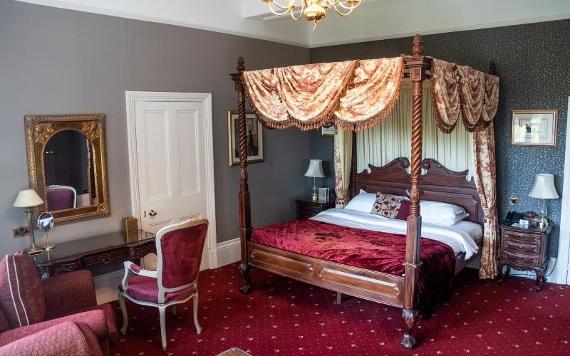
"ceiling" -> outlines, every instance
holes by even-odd
[[[25,2],[74,10],[210,30],[308,47],[314,47],[406,36],[416,33],[427,34],[493,27],[570,18],[570,1],[564,0],[367,0],[348,17],[341,17],[330,11],[326,20],[318,25],[316,31],[312,31],[311,25],[303,21],[296,22],[287,17],[276,18],[267,10],[267,5],[260,0],[16,0]]]

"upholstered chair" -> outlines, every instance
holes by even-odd
[[[114,343],[118,341],[118,333],[115,312],[110,304],[97,305],[96,300],[94,282],[90,271],[84,270],[62,274],[47,279],[41,280],[30,257],[24,254],[11,254],[4,257],[0,262],[0,347],[4,346],[53,326],[66,322],[80,323],[88,327],[96,337],[101,349],[105,355],[109,355],[109,342]]]
[[[194,323],[198,334],[202,331],[198,321],[198,295],[197,284],[200,265],[207,232],[208,220],[199,220],[197,221],[186,221],[165,227],[158,231],[156,238],[156,246],[158,263],[156,271],[146,270],[131,262],[125,262],[125,273],[122,284],[119,288],[119,302],[123,316],[123,325],[121,329],[122,335],[126,334],[128,326],[128,317],[125,302],[125,298],[136,304],[155,307],[159,309],[162,348],[166,351],[167,345],[165,322],[166,309],[193,299]]]
[[[68,209],[76,207],[77,194],[75,189],[71,186],[55,185],[51,185],[46,188],[47,201],[47,205],[50,211],[54,211]]]

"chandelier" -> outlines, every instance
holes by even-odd
[[[272,13],[279,16],[290,14],[291,18],[296,21],[303,17],[308,21],[313,22],[313,30],[315,30],[317,23],[323,20],[326,15],[326,11],[332,8],[341,16],[347,16],[351,14],[355,8],[359,6],[362,0],[262,0],[268,3],[269,8]]]

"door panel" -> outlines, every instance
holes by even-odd
[[[206,158],[205,141],[203,136],[205,115],[202,103],[194,102],[169,102],[141,101],[136,103],[135,109],[136,115],[137,159],[141,225],[144,230],[156,233],[161,228],[167,225],[189,219],[199,219],[207,217],[206,176]],[[207,261],[207,249],[205,247],[203,261]]]

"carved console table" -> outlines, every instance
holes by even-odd
[[[119,261],[139,259],[150,253],[156,253],[155,240],[155,235],[140,230],[136,234],[124,234],[120,232],[102,235],[74,241],[58,244],[56,248],[36,256],[32,256],[39,274],[44,279],[55,275],[83,269],[87,269],[99,265]]]

